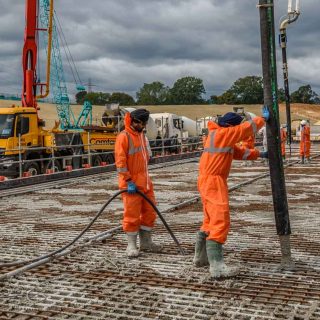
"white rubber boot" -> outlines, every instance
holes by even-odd
[[[240,273],[240,269],[237,267],[228,267],[224,262],[223,255],[223,251],[222,244],[212,240],[207,240],[206,243],[207,254],[210,265],[209,271],[212,278],[226,278],[235,276]]]
[[[133,258],[138,257],[139,253],[139,249],[137,247],[137,233],[127,233],[128,246],[127,246],[126,250],[126,254],[128,258]]]
[[[155,252],[156,253],[161,252],[162,248],[160,245],[155,244],[152,240],[151,235],[151,231],[148,231],[140,229],[139,233],[140,243],[140,250],[143,251]]]

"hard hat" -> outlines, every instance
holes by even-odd
[[[301,126],[307,125],[307,121],[306,120],[302,120],[300,124],[303,125]]]

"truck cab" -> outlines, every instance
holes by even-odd
[[[39,132],[39,122],[36,110],[33,108],[21,107],[13,105],[10,107],[0,108],[0,175],[13,176],[17,174],[19,166],[18,162],[19,158],[19,147],[22,155],[24,152],[23,148],[27,147],[29,148],[42,146],[39,140],[40,135]]]

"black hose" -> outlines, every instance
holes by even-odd
[[[108,205],[119,195],[123,193],[127,192],[126,188],[125,190],[121,190],[115,193],[102,207],[96,215],[85,228],[81,231],[79,235],[74,238],[71,242],[60,248],[45,255],[29,260],[9,262],[0,264],[0,268],[7,267],[15,266],[29,263],[33,263],[50,257],[54,257],[55,255],[60,253],[65,250],[72,245],[82,237],[84,233],[88,231],[93,224],[99,217],[103,212]],[[181,254],[184,254],[184,251],[168,225],[156,206],[153,203],[145,194],[138,190],[137,193],[145,199],[154,209],[168,231],[170,235],[178,246]]]
[[[13,266],[30,263],[36,262],[40,260],[48,258],[57,254],[63,251],[72,245],[81,238],[83,234],[87,231],[98,218],[102,213],[107,206],[120,194],[125,192],[128,190],[120,190],[111,197],[103,206],[96,215],[86,227],[81,231],[79,235],[75,237],[72,241],[61,248],[60,248],[45,255],[38,257],[34,259],[21,261],[10,262],[1,264],[0,267],[8,267]]]
[[[167,223],[158,209],[155,205],[145,194],[138,190],[137,193],[145,199],[153,208],[154,209],[161,220],[163,224],[169,233],[170,235],[177,245],[182,255],[185,255],[185,253],[179,242],[175,236]]]

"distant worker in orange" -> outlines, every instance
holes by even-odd
[[[281,147],[281,154],[284,161],[286,157],[286,146],[287,134],[286,129],[287,125],[285,124],[286,125],[282,125],[280,129],[280,133]]]
[[[242,140],[239,144],[239,146],[240,146],[247,149],[254,149],[255,147],[255,133]],[[244,119],[247,120],[252,120],[252,118],[250,114],[248,113],[244,113]],[[247,162],[249,161],[245,161],[243,164],[244,166],[253,165],[254,162],[253,161]]]
[[[267,107],[263,107],[263,117],[257,117],[241,124],[243,117],[236,113],[230,112],[219,118],[217,122],[208,122],[209,133],[203,153],[200,160],[198,184],[198,188],[202,198],[204,215],[202,225],[197,234],[197,238],[195,248],[194,265],[199,266],[210,265],[210,273],[213,278],[225,277],[232,276],[239,271],[235,268],[228,267],[224,264],[223,255],[223,249],[222,245],[226,242],[230,226],[230,218],[227,180],[233,159],[248,160],[253,160],[259,157],[267,158],[269,153],[253,149],[249,149],[237,146],[240,141],[254,135],[265,123],[265,119],[269,120],[269,111]]]
[[[145,109],[138,109],[130,113],[126,113],[124,120],[125,124],[125,129],[117,137],[115,147],[115,162],[119,176],[119,189],[127,189],[128,193],[123,193],[122,197],[124,205],[124,212],[122,224],[124,232],[127,234],[128,244],[126,253],[129,258],[137,257],[139,254],[139,250],[137,246],[137,238],[139,233],[141,251],[148,251],[157,252],[162,249],[152,242],[151,235],[151,231],[154,226],[156,218],[156,214],[150,204],[137,193],[137,189],[141,191],[155,204],[155,198],[153,189],[153,185],[148,172],[148,163],[150,156],[149,151],[149,145],[146,139],[144,132],[149,116],[149,112]]]
[[[306,120],[302,120],[300,124],[301,124],[301,128],[300,133],[301,133],[300,142],[300,156],[301,158],[300,163],[310,163],[310,150],[311,146],[310,135],[310,128],[307,124],[307,122]]]
[[[255,137],[252,135],[248,137],[248,138],[241,141],[241,146],[244,148],[250,149],[254,149],[255,147]]]

